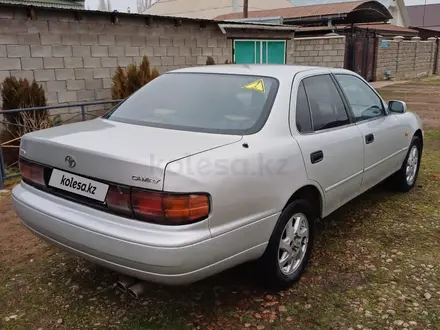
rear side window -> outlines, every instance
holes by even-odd
[[[297,99],[296,106],[296,125],[299,132],[304,133],[308,133],[313,131],[310,111],[306,93],[304,87],[303,82],[301,82],[298,89]]]
[[[321,75],[305,78],[303,81],[306,93],[309,103],[312,116],[313,127],[314,131],[332,128],[349,124],[349,120],[348,115],[341,97],[333,81],[329,75]]]
[[[239,135],[255,133],[262,128],[271,110],[278,88],[279,83],[275,78],[258,76],[227,74],[199,73],[167,73],[155,79],[143,87],[106,115],[106,119],[140,125],[188,131]]]

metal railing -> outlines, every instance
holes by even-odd
[[[96,110],[87,111],[86,107],[96,105],[102,105],[119,103],[124,100],[109,100],[105,101],[96,101],[81,103],[39,107],[7,110],[0,110],[0,115],[1,115],[34,111],[47,111],[61,109],[79,108],[78,112],[73,114],[69,112],[63,115],[73,115],[70,118],[60,121],[59,125],[71,122],[76,118],[81,117],[81,121],[86,121],[88,116],[94,118],[101,116],[91,113]],[[20,148],[16,145],[8,145],[11,143],[21,139],[21,136],[8,141],[7,141],[2,144],[0,142],[0,191],[4,189],[6,180],[19,177],[21,173],[15,173],[7,174],[10,168],[16,167],[17,162],[10,164],[6,167],[2,149],[6,147],[13,148]],[[11,123],[4,120],[0,120],[0,124],[20,126],[27,129],[26,125],[15,123]],[[48,116],[52,116],[49,112]]]

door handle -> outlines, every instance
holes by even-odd
[[[310,157],[312,165],[313,164],[317,163],[323,160],[324,156],[323,151],[319,150],[312,153],[311,153]]]
[[[365,136],[366,145],[367,144],[372,144],[370,143],[374,142],[374,136],[372,133]]]

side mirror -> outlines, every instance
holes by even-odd
[[[405,102],[397,100],[393,100],[388,102],[388,109],[390,112],[397,113],[404,113],[407,111],[407,107]]]

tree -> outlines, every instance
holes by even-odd
[[[152,0],[137,0],[137,11],[138,13],[142,13],[152,5]]]

